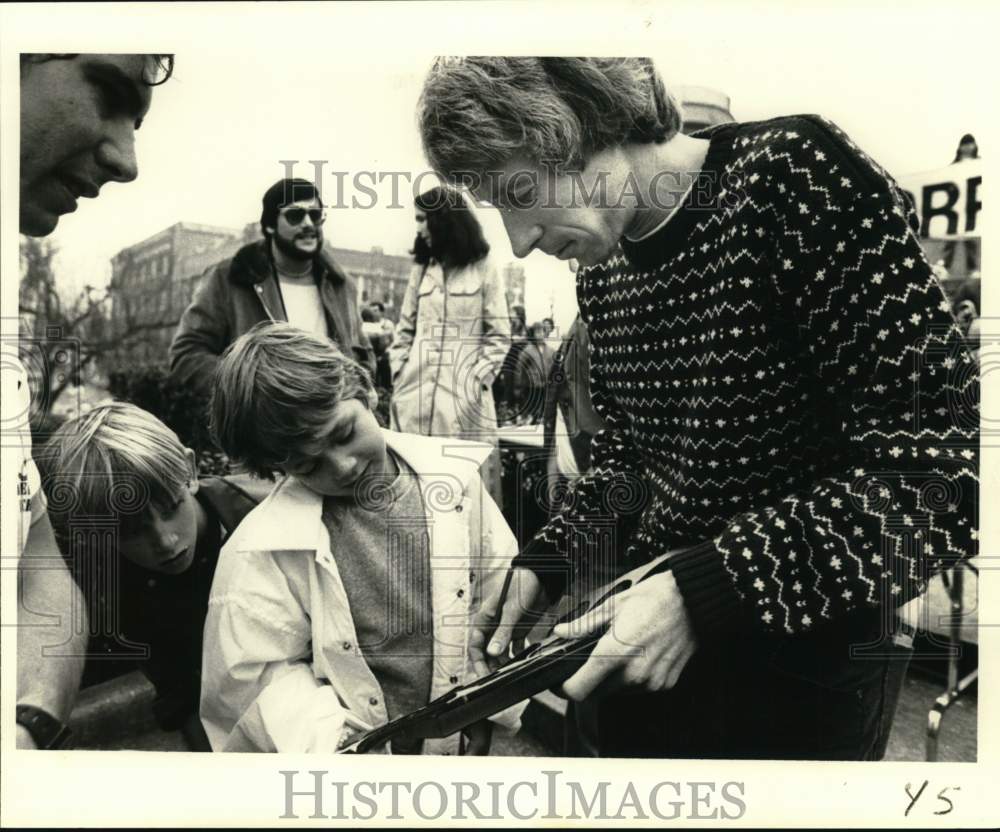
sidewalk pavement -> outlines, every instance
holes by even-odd
[[[181,732],[164,732],[158,728],[152,714],[153,687],[140,672],[136,671],[83,690],[69,722],[74,734],[74,746],[79,749],[170,751],[189,751]],[[546,691],[534,698],[524,714],[522,731],[512,737],[494,735],[491,756],[520,757],[561,756],[563,724],[566,702]],[[905,682],[885,759],[892,761],[923,761],[927,712],[943,686],[923,675],[910,674]],[[977,760],[977,696],[971,692],[951,706],[945,718],[939,746],[939,760],[943,762],[967,762]]]

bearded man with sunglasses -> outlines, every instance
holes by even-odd
[[[367,336],[363,333],[355,283],[334,261],[323,245],[324,212],[318,189],[306,179],[279,179],[263,196],[260,224],[264,239],[241,248],[233,257],[210,268],[203,276],[188,309],[184,312],[170,350],[172,379],[207,396],[211,390],[213,372],[227,346],[260,321],[286,321],[302,329],[326,336],[375,375],[374,353]]]

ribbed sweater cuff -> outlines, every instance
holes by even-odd
[[[521,553],[514,557],[511,563],[511,568],[526,568],[534,572],[539,579],[550,603],[555,603],[563,594],[569,581],[571,565],[569,561],[561,555],[548,552],[533,551],[530,543]]]
[[[742,612],[741,599],[723,565],[721,556],[711,540],[690,549],[679,553],[671,557],[672,570],[679,589],[683,597],[697,637],[704,644],[717,641],[730,632],[736,629]]]

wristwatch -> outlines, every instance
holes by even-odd
[[[72,733],[69,728],[47,712],[31,705],[16,705],[16,722],[26,728],[32,737],[38,749],[49,750],[62,748],[68,741]]]

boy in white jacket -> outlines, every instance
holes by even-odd
[[[491,449],[472,443],[381,430],[372,414],[376,399],[368,373],[329,341],[286,324],[261,324],[237,340],[226,352],[218,369],[212,407],[213,428],[225,453],[258,476],[282,475],[271,494],[246,518],[222,549],[211,593],[204,640],[201,717],[214,751],[332,752],[356,738],[358,733],[423,705],[475,676],[467,649],[472,619],[480,602],[502,578],[518,544],[481,482],[477,469]],[[492,721],[516,731],[523,704],[451,737],[393,749],[393,753],[486,754],[489,748]]]

